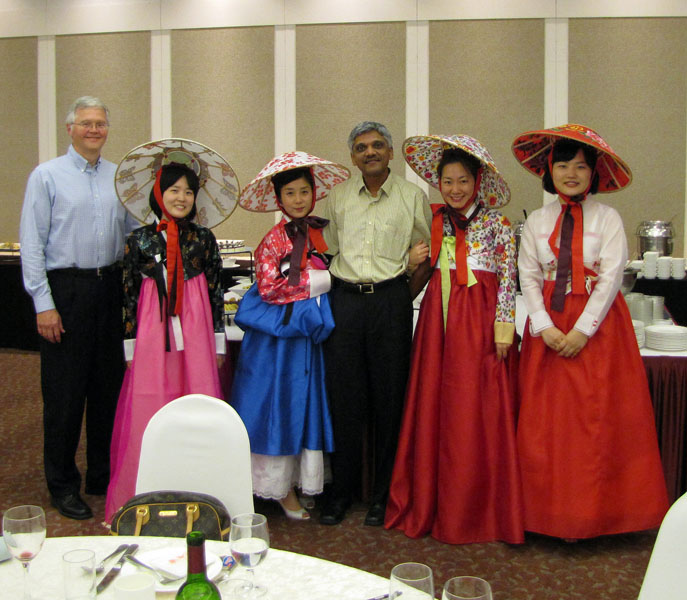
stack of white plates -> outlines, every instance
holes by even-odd
[[[645,327],[645,334],[646,346],[652,349],[671,352],[672,351],[683,351],[687,350],[687,327],[672,325],[653,325]]]
[[[637,342],[639,348],[644,347],[645,343],[645,326],[643,321],[634,319],[632,321]]]

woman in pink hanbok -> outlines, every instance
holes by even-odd
[[[222,263],[214,235],[208,228],[198,224],[200,208],[196,202],[201,183],[195,171],[184,164],[170,163],[158,169],[149,200],[150,209],[156,216],[155,222],[133,231],[127,241],[124,260],[125,324],[125,354],[128,366],[119,398],[111,447],[111,475],[106,504],[106,521],[110,521],[115,512],[134,494],[143,432],[151,417],[168,402],[189,393],[201,393],[222,399],[218,368],[224,360],[225,344],[223,313],[223,296],[220,280]]]

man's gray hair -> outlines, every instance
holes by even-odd
[[[75,120],[75,114],[77,110],[87,108],[97,108],[101,109],[105,112],[106,118],[109,124],[109,110],[107,107],[99,98],[91,96],[83,96],[76,99],[71,105],[66,118],[66,124],[69,125],[73,124]]]
[[[392,137],[388,129],[381,123],[370,121],[363,121],[356,125],[349,134],[348,141],[349,150],[352,152],[355,139],[361,135],[371,131],[375,131],[382,135],[388,144],[389,148],[393,148],[393,144]]]

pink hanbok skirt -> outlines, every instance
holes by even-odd
[[[118,402],[111,445],[111,475],[106,502],[106,521],[110,522],[116,511],[134,495],[143,433],[151,417],[161,408],[172,400],[190,393],[200,393],[223,399],[219,380],[213,323],[206,279],[203,273],[184,282],[184,302],[179,316],[183,331],[184,350],[176,350],[170,322],[161,321],[158,295],[154,280],[149,278],[143,280],[137,311],[138,327],[133,363],[126,371]],[[170,352],[165,352],[165,327],[169,327]]]

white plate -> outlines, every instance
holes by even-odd
[[[244,296],[252,284],[249,282],[240,282],[235,285],[227,289],[232,292],[240,296]]]
[[[173,574],[186,576],[187,568],[186,546],[180,546],[161,548],[140,553],[135,556],[150,567],[158,568]],[[205,554],[207,575],[209,579],[214,579],[221,571],[222,563],[218,556],[206,550]],[[184,582],[184,578],[179,581],[165,585],[156,580],[156,592],[175,592]],[[130,574],[145,570],[126,561],[121,570],[122,575]]]
[[[228,258],[223,258],[222,261],[222,267],[226,269],[230,268],[234,268],[238,266],[238,262],[234,259]]]

